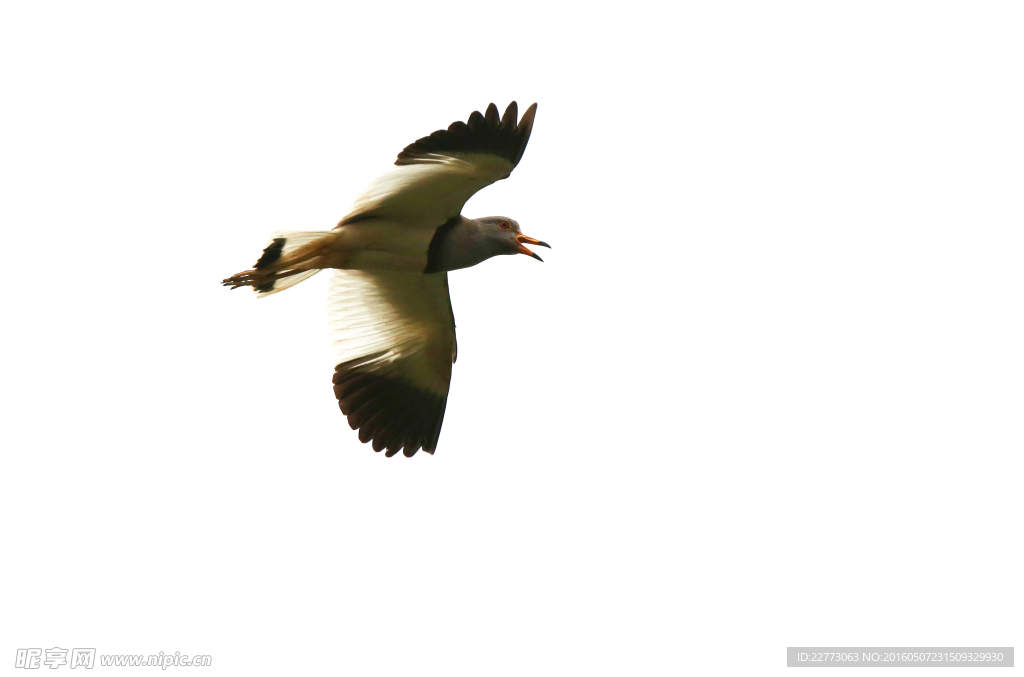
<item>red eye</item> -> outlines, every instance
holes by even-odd
[[[499,226],[501,229],[506,230],[510,228],[510,224],[507,220],[504,220],[500,221]]]

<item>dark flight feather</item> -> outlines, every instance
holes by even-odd
[[[402,378],[386,374],[380,359],[385,353],[378,353],[337,364],[334,376],[334,390],[341,410],[354,430],[358,430],[360,442],[371,442],[375,451],[387,450],[385,456],[392,456],[404,449],[405,456],[413,456],[419,448],[432,454],[438,442],[446,405],[446,397],[420,389]]]
[[[495,155],[509,161],[514,168],[521,160],[530,136],[536,111],[536,104],[531,105],[517,123],[517,103],[511,102],[499,122],[497,108],[493,103],[488,106],[486,116],[475,110],[466,123],[459,121],[452,123],[447,130],[439,130],[410,144],[398,155],[395,164],[401,166],[435,161],[430,155],[452,155],[476,153]]]

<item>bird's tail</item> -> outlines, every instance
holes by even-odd
[[[275,232],[260,257],[251,270],[244,271],[223,280],[223,284],[232,288],[250,286],[256,291],[258,298],[279,292],[313,276],[326,266],[326,259],[337,236],[336,232],[314,231]]]

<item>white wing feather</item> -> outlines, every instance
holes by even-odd
[[[328,303],[334,365],[372,356],[376,365],[375,371],[406,380],[418,388],[442,395],[447,395],[450,382],[455,340],[455,328],[450,303],[446,275],[381,271],[335,270],[332,276]]]
[[[509,175],[514,167],[508,160],[494,155],[474,153],[455,155],[432,155],[427,162],[397,166],[374,180],[355,201],[349,212],[342,220],[342,225],[358,218],[380,217],[414,226],[435,227],[460,214],[466,201],[481,189]]]

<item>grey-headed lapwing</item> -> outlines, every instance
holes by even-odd
[[[253,268],[222,281],[232,288],[252,286],[259,297],[277,293],[327,268],[333,269],[329,297],[330,328],[335,356],[334,390],[342,412],[361,441],[391,457],[401,450],[410,457],[420,449],[433,454],[438,442],[457,350],[454,319],[448,289],[447,272],[476,265],[496,255],[523,254],[542,260],[524,244],[550,246],[522,233],[516,220],[500,216],[470,219],[460,215],[465,202],[480,189],[509,176],[522,157],[530,136],[537,105],[531,105],[517,123],[517,104],[512,101],[501,118],[493,102],[483,114],[475,110],[465,123],[458,121],[407,146],[397,157],[396,167],[374,181],[356,200],[352,208],[332,231],[275,233]]]

